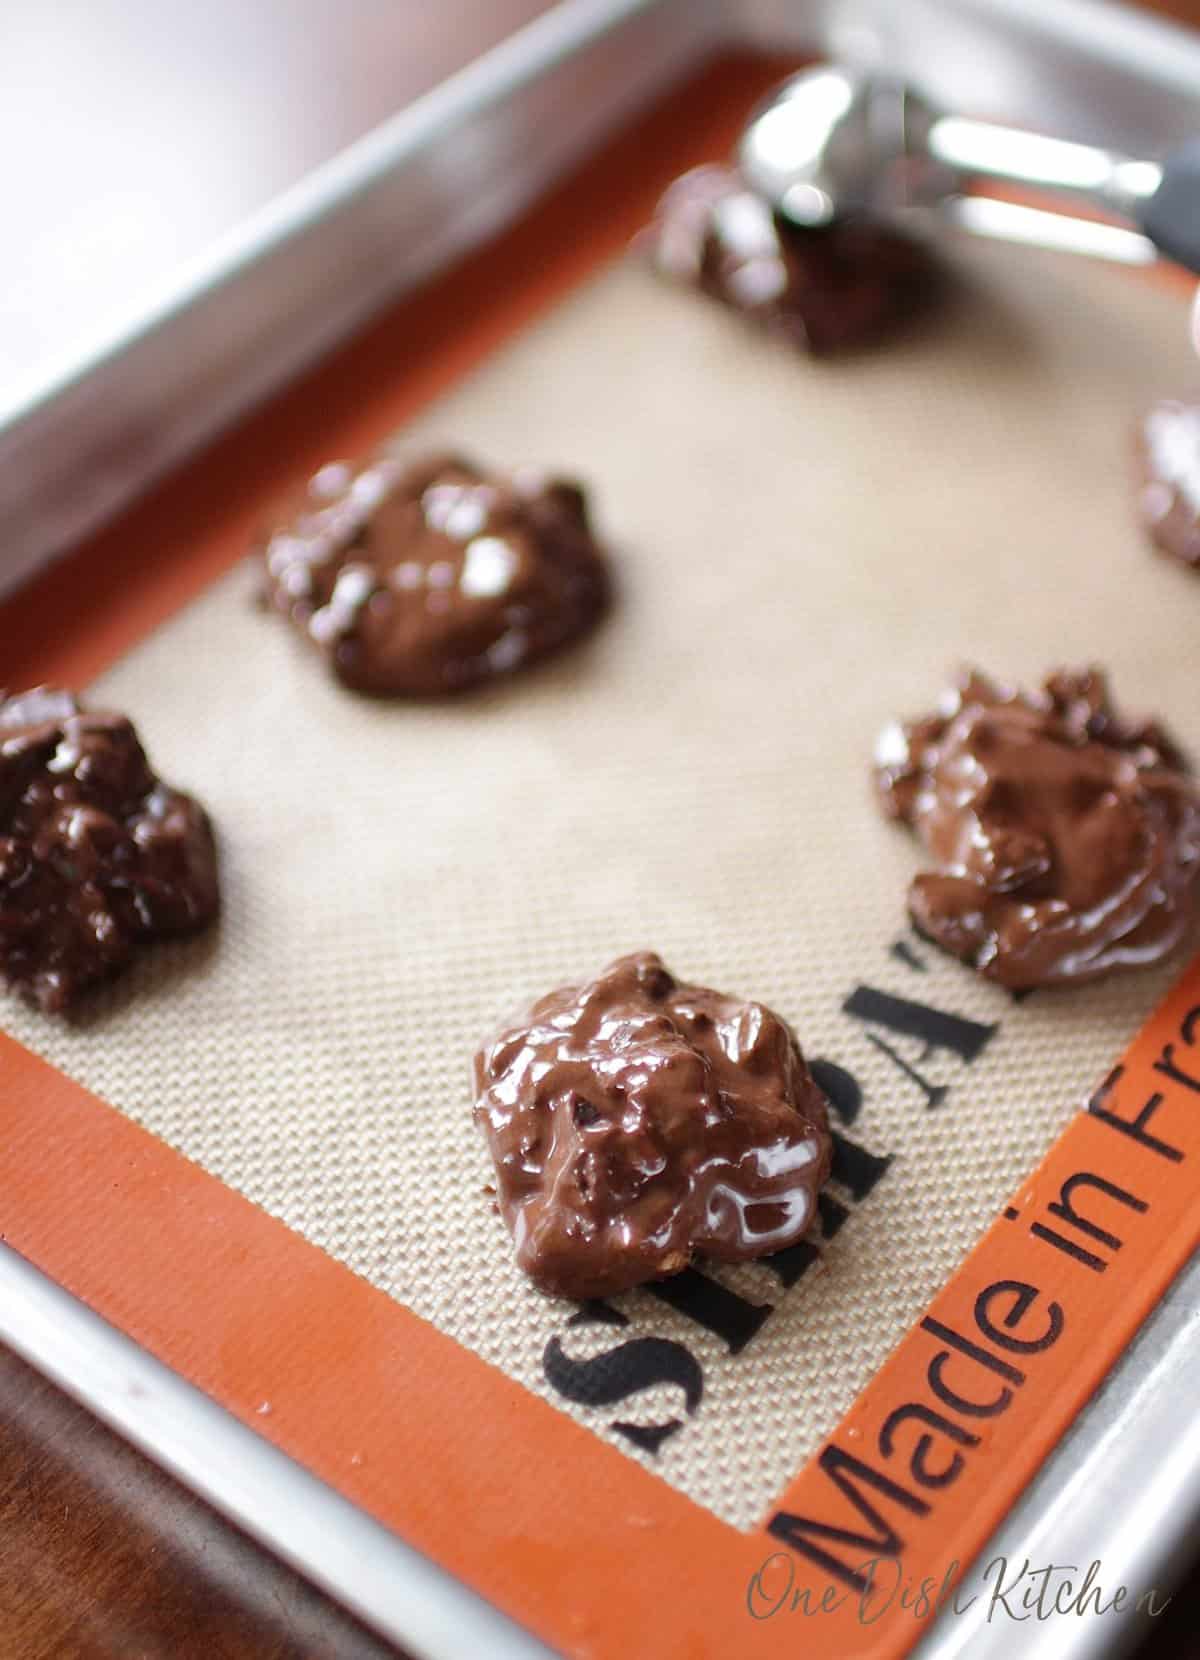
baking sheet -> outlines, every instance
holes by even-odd
[[[893,714],[927,709],[958,659],[1025,680],[1062,661],[1104,661],[1123,705],[1161,711],[1194,750],[1200,740],[1190,670],[1195,579],[1148,555],[1133,525],[1125,460],[1129,427],[1143,403],[1189,378],[1181,295],[1068,260],[990,248],[956,253],[960,283],[948,311],[884,353],[818,366],[778,353],[700,299],[659,287],[635,260],[607,270],[426,415],[403,441],[450,440],[499,463],[542,460],[583,475],[620,566],[619,607],[589,646],[505,687],[445,708],[365,705],[327,682],[303,643],[252,606],[253,572],[238,569],[104,676],[92,694],[131,711],[163,773],[206,799],[221,831],[227,915],[215,938],[157,952],[73,1031],[6,1003],[12,1034],[475,1351],[733,1524],[747,1528],[817,1444],[1158,999],[1182,964],[1018,1003],[907,938],[920,968],[895,953],[915,848],[873,813],[866,774],[876,729]],[[853,1072],[863,1104],[844,1135],[889,1166],[850,1213],[815,1265],[787,1291],[768,1267],[713,1271],[713,1277],[774,1310],[741,1352],[644,1290],[617,1301],[631,1329],[682,1343],[702,1369],[703,1396],[690,1413],[675,1383],[637,1389],[618,1408],[567,1401],[543,1369],[549,1341],[580,1363],[613,1345],[611,1326],[568,1326],[571,1307],[545,1301],[521,1282],[485,1193],[489,1165],[470,1122],[467,1077],[471,1049],[512,1004],[640,945],[656,947],[681,974],[770,1002],[794,1022],[806,1049]],[[844,1001],[863,984],[997,1029],[970,1063],[847,1014]],[[653,1454],[613,1425],[681,1423]],[[948,1091],[934,1109],[896,1056]]]

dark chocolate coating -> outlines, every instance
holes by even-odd
[[[884,812],[915,830],[937,867],[916,877],[909,890],[909,908],[917,930],[986,976],[1014,989],[1090,978],[1112,968],[1154,963],[1180,941],[1194,915],[1200,866],[1200,793],[1179,750],[1157,723],[1128,723],[1113,710],[1103,674],[1091,670],[1055,673],[1036,694],[1000,687],[974,671],[963,676],[932,717],[885,730],[877,750],[875,778]]]
[[[209,819],[196,800],[164,784],[152,771],[131,722],[123,714],[83,710],[70,692],[43,687],[0,702],[0,972],[6,984],[49,1013],[70,1010],[89,987],[120,974],[141,944],[198,930],[216,916],[219,900],[215,843]]]
[[[832,1157],[827,1108],[790,1028],[768,1008],[674,980],[655,953],[637,953],[612,962],[595,980],[549,993],[481,1050],[474,1062],[475,1111],[496,1163],[499,1208],[515,1238],[518,1263],[544,1292],[576,1298],[604,1296],[681,1271],[694,1255],[730,1262],[762,1256],[796,1242],[808,1230]]]
[[[1200,406],[1163,400],[1149,411],[1139,433],[1138,454],[1139,468],[1138,511],[1150,539],[1163,552],[1196,569],[1200,569]]]
[[[436,696],[463,690],[544,656],[587,631],[603,611],[609,594],[608,566],[589,528],[585,498],[579,486],[526,469],[504,479],[453,456],[436,456],[411,465],[383,455],[359,467],[334,462],[315,474],[292,518],[272,531],[262,548],[269,602],[322,648],[339,680],[357,691],[380,696]]]
[[[821,355],[874,342],[926,300],[936,286],[937,271],[925,248],[890,228],[864,222],[840,222],[826,229],[803,229],[780,217],[728,167],[708,165],[682,175],[664,194],[648,239],[654,264],[666,276],[692,284],[796,346]]]

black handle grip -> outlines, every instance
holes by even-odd
[[[1188,141],[1173,152],[1164,163],[1162,180],[1157,190],[1141,207],[1139,217],[1141,229],[1166,256],[1193,272],[1200,275],[1200,138]]]

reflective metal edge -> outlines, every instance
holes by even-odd
[[[887,62],[948,103],[1149,155],[1200,129],[1200,36],[1095,0],[712,0],[570,0],[330,163],[210,257],[133,335],[102,343],[89,361],[65,366],[57,388],[28,389],[22,418],[0,432],[0,481],[25,468],[33,487],[23,496],[0,494],[0,546],[16,547],[23,562],[0,571],[3,588],[330,346],[385,301],[492,233],[652,94],[723,41]],[[0,1245],[0,1338],[211,1503],[381,1632],[422,1655],[546,1655],[542,1646],[97,1317],[8,1248]],[[1188,1525],[1200,1516],[1200,1428],[1182,1419],[1200,1371],[1200,1257],[1187,1268],[984,1551],[1037,1562],[1103,1558],[1106,1583],[1168,1589]],[[1021,1626],[1019,1644],[1025,1660],[1089,1660],[1117,1654],[1139,1634],[1135,1620],[1112,1617]],[[976,1618],[944,1616],[919,1646],[921,1660],[1011,1660],[1014,1632]],[[365,262],[403,226],[408,254],[382,281],[348,271],[346,236],[357,219]],[[80,438],[103,409],[111,449],[87,456],[85,482],[69,500],[67,470],[46,462],[44,445],[79,464]],[[137,401],[167,341],[180,392],[166,407]],[[260,339],[279,282],[293,282],[306,294],[302,317]],[[63,493],[50,520],[54,536],[30,539],[33,520],[47,511],[47,491]],[[468,178],[489,200],[473,208],[447,196]],[[210,331],[217,312],[231,352],[212,365]],[[202,418],[185,413],[208,379],[215,382]],[[251,339],[258,343],[250,373],[229,378]]]
[[[1200,1519],[1200,1418],[1194,1410],[1200,1365],[1200,1255],[1185,1268],[1058,1447],[976,1559],[962,1598],[975,1593],[977,1601],[960,1615],[945,1607],[912,1660],[1011,1660],[1016,1644],[1023,1660],[1111,1660],[1150,1633],[1152,1616],[1137,1613],[1137,1598],[1154,1591],[1159,1612],[1187,1562],[1188,1535]],[[1106,1604],[1121,1585],[1129,1591],[1129,1603],[1118,1612],[1061,1615],[1014,1624],[992,1595],[997,1583],[1008,1585],[1026,1560],[1036,1571],[1057,1563],[1065,1572],[1051,1576],[1045,1607],[1052,1607],[1053,1589],[1069,1577],[1077,1588],[1092,1561],[1100,1563],[1096,1580]],[[1009,1605],[1020,1612],[1019,1591]],[[1007,1559],[1007,1571],[995,1566],[1000,1557]]]
[[[168,289],[27,383],[0,388],[0,594],[108,517],[168,468],[298,373],[389,302],[493,234],[651,98],[713,48],[722,33],[718,0],[564,0],[320,167],[176,273]]]
[[[654,94],[724,42],[814,49],[835,56],[886,61],[945,103],[1150,155],[1200,126],[1200,41],[1187,31],[1098,0],[698,0],[566,0],[332,159],[177,273],[169,287],[31,381],[4,389],[0,412],[0,594],[15,585],[320,356],[387,303],[495,232]]]
[[[554,1660],[552,1651],[100,1318],[9,1247],[0,1244],[0,1339],[237,1525],[338,1600],[366,1624],[422,1660],[461,1660],[464,1655],[496,1656],[498,1660]]]

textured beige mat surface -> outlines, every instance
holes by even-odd
[[[891,716],[929,708],[955,662],[968,657],[1000,676],[1032,678],[1058,662],[1103,661],[1125,706],[1160,712],[1200,751],[1200,581],[1145,552],[1130,511],[1127,434],[1142,403],[1191,381],[1181,297],[1100,267],[985,247],[960,253],[965,289],[945,315],[889,351],[818,366],[775,352],[708,303],[660,287],[632,261],[606,271],[437,406],[414,429],[499,464],[539,460],[582,475],[619,563],[620,604],[590,645],[506,687],[449,707],[372,706],[338,689],[297,636],[252,606],[253,573],[239,568],[102,678],[92,695],[131,712],[164,774],[208,802],[221,833],[226,911],[213,939],[157,953],[73,1030],[6,1002],[2,1022],[20,1039],[459,1340],[732,1522],[748,1526],[841,1413],[1182,966],[1015,1002],[912,940],[917,966],[895,953],[916,847],[874,813],[866,775],[876,730]],[[490,1165],[469,1117],[468,1072],[473,1046],[515,1003],[645,945],[685,976],[770,1002],[795,1023],[806,1050],[852,1072],[863,1101],[845,1136],[879,1160],[860,1168],[860,1196],[834,1185],[849,1218],[790,1290],[764,1266],[718,1273],[725,1285],[774,1310],[742,1351],[645,1291],[619,1300],[629,1325],[581,1324],[523,1284],[484,1191]],[[842,1009],[860,985],[996,1028],[972,1061]],[[607,1403],[587,1360],[645,1335],[684,1345],[703,1380],[700,1400],[613,1362]],[[543,1353],[556,1337],[570,1391],[589,1398],[570,1403],[544,1375]],[[678,1421],[655,1455],[629,1436]],[[901,1061],[946,1093],[935,1108]]]

